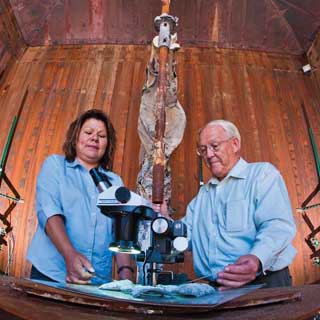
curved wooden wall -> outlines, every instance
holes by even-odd
[[[309,49],[307,53],[308,61],[310,64],[312,68],[312,72],[309,76],[317,83],[318,87],[318,92],[320,89],[320,32],[318,32],[312,45]]]
[[[11,7],[9,0],[2,0],[0,3],[0,82],[5,69],[7,68],[20,56],[26,48],[26,44],[22,36]]]
[[[61,153],[61,147],[68,124],[83,110],[97,106],[110,114],[118,134],[118,141],[114,170],[122,176],[127,186],[134,189],[138,168],[139,139],[137,133],[137,122],[141,92],[145,76],[144,70],[150,50],[144,46],[120,46],[94,45],[90,46],[31,47],[11,69],[0,92],[0,109],[1,115],[0,150],[2,150],[13,117],[16,113],[26,87],[29,87],[29,95],[18,126],[7,167],[7,173],[25,200],[25,204],[19,204],[11,215],[15,245],[10,273],[19,276],[28,276],[29,266],[25,259],[26,250],[36,227],[36,220],[34,199],[36,176],[45,157],[52,153]],[[314,79],[302,74],[301,67],[305,62],[301,57],[209,48],[187,48],[178,53],[179,98],[187,114],[187,126],[183,141],[172,157],[173,187],[173,205],[177,210],[177,217],[183,216],[186,205],[197,192],[197,160],[195,150],[196,130],[210,120],[216,118],[224,118],[235,122],[241,131],[243,139],[243,156],[250,161],[270,161],[278,167],[286,181],[294,210],[313,189],[317,182],[316,170],[306,127],[301,110],[301,101],[305,104],[317,141],[320,147],[320,97]],[[313,266],[309,257],[311,253],[304,240],[309,231],[300,214],[294,211],[298,231],[294,242],[299,252],[292,266],[295,284],[310,283],[320,279],[320,267]],[[310,218],[316,226],[320,225],[320,209],[309,211]],[[193,273],[190,255],[185,264],[175,269]],[[7,262],[6,247],[0,255],[0,265],[4,271]],[[0,212],[6,207],[7,202],[0,199]],[[210,174],[205,170],[205,178]],[[320,200],[320,194],[315,201]]]
[[[316,0],[303,1],[295,0],[263,0],[255,1],[233,0],[170,0],[170,14],[179,17],[178,35],[180,44],[184,46],[203,47],[220,47],[238,49],[255,50],[293,54],[302,54],[308,49],[313,40],[313,36],[320,26],[320,3]],[[149,44],[154,34],[152,26],[154,19],[161,11],[161,0],[61,0],[57,1],[21,0],[10,0],[14,13],[21,28],[24,38],[29,46],[77,44]]]

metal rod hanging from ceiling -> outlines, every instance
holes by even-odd
[[[157,92],[156,109],[155,139],[154,146],[153,171],[153,178],[152,201],[155,203],[163,203],[164,185],[164,172],[166,163],[165,154],[164,138],[166,117],[165,114],[166,99],[168,55],[170,43],[170,23],[163,17],[168,17],[170,6],[170,0],[161,0],[162,4],[162,12],[161,16],[155,19],[160,18],[159,33],[159,76]]]

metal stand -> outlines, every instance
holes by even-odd
[[[304,104],[302,102],[302,108],[304,116],[308,129],[309,136],[313,151],[316,167],[317,169],[318,183],[314,190],[310,194],[303,202],[300,209],[299,207],[297,210],[302,213],[302,216],[305,222],[308,226],[311,231],[305,240],[307,244],[310,248],[312,252],[310,256],[314,264],[320,266],[320,225],[316,229],[313,224],[309,218],[306,212],[307,211],[313,208],[320,207],[320,203],[312,205],[307,206],[320,190],[320,164],[319,157],[315,140],[314,136],[307,114]]]
[[[28,90],[26,90],[21,103],[18,113],[14,118],[12,122],[11,126],[5,146],[1,160],[0,167],[0,188],[2,181],[4,181],[14,196],[11,196],[7,194],[0,193],[0,197],[5,198],[11,201],[8,207],[2,215],[0,212],[0,219],[5,227],[1,230],[0,237],[0,249],[3,244],[7,246],[7,241],[4,239],[5,235],[9,233],[12,229],[11,222],[10,224],[9,217],[17,203],[24,203],[23,199],[21,199],[20,195],[7,176],[5,172],[5,169],[9,153],[16,128],[19,119],[28,94]]]

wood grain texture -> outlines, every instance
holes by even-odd
[[[310,260],[311,252],[304,240],[309,231],[300,214],[295,210],[313,189],[317,181],[317,175],[306,125],[303,118],[301,103],[305,104],[318,145],[320,145],[319,109],[320,99],[318,84],[315,77],[306,77],[300,70],[305,58],[295,56],[210,48],[183,48],[177,55],[177,69],[179,89],[179,99],[186,113],[187,123],[183,141],[171,157],[173,191],[172,206],[177,209],[176,218],[183,217],[187,203],[194,197],[198,189],[197,180],[196,133],[199,128],[214,118],[223,118],[233,121],[239,127],[243,140],[243,155],[249,161],[270,161],[280,170],[287,184],[297,226],[297,234],[294,241],[298,253],[291,268],[295,284],[311,283],[320,279],[320,271]],[[109,114],[117,131],[118,143],[113,169],[122,176],[125,184],[134,190],[138,171],[138,152],[140,144],[137,132],[137,123],[142,88],[145,78],[144,71],[150,52],[147,46],[103,45],[31,47],[11,69],[2,88],[9,85],[5,94],[0,96],[0,110],[3,121],[0,136],[0,151],[3,148],[10,123],[18,108],[25,89],[29,86],[29,94],[17,130],[8,161],[7,174],[24,198],[25,204],[19,204],[12,214],[13,232],[15,243],[11,273],[16,276],[27,276],[30,267],[24,258],[36,226],[35,204],[34,200],[36,176],[44,159],[51,153],[62,153],[61,148],[68,125],[80,113],[92,107],[100,108]],[[175,271],[193,274],[191,254],[188,254],[185,263],[174,267]],[[310,218],[317,227],[320,223],[319,208],[310,211]],[[7,263],[6,251],[0,253],[0,265],[3,270]],[[7,203],[0,199],[0,210],[4,209]],[[205,168],[204,175],[206,180],[211,176]],[[314,200],[319,202],[320,195]]]
[[[4,0],[0,2],[0,82],[4,79],[2,79],[5,75],[5,71],[8,66],[12,65],[15,60],[23,53],[26,48],[26,44],[23,38],[18,25],[11,6],[9,0]]]
[[[320,26],[320,4],[318,0],[301,1],[293,0],[261,0],[257,1],[241,0],[171,0],[170,7],[170,14],[179,17],[179,40],[184,45],[211,47],[216,46],[226,48],[249,49],[300,54],[305,53],[311,44],[314,35]],[[32,46],[66,44],[148,44],[154,35],[154,31],[152,27],[154,18],[161,14],[161,0],[49,0],[45,1],[35,0],[10,0],[13,9],[27,43]]]
[[[299,287],[287,288],[280,288],[260,289],[231,301],[209,312],[198,314],[189,310],[182,310],[182,314],[163,315],[152,312],[153,308],[147,308],[135,309],[131,306],[130,314],[123,312],[114,312],[111,309],[116,307],[120,311],[127,302],[115,301],[111,308],[109,307],[110,303],[107,299],[100,300],[100,304],[96,303],[94,307],[90,307],[81,305],[89,300],[85,296],[79,297],[72,293],[64,292],[62,296],[60,291],[47,290],[46,298],[28,294],[25,292],[29,291],[26,285],[29,282],[23,279],[0,277],[0,316],[4,319],[29,319],[31,315],[35,318],[39,319],[56,320],[71,320],[75,319],[84,320],[95,320],[98,318],[102,320],[124,320],[128,319],[137,320],[149,319],[160,320],[164,319],[171,320],[200,319],[211,320],[209,319],[222,320],[244,319],[253,320],[257,319],[266,320],[272,320],[276,319],[291,320],[311,319],[318,313],[320,304],[319,299],[316,298],[320,289],[320,285],[308,285]],[[255,304],[266,302],[266,298],[273,299],[274,302],[278,301],[283,303],[272,303],[268,305],[260,306]],[[34,284],[32,290],[36,293],[40,293],[43,286]],[[167,311],[167,305],[163,305],[162,310]],[[291,297],[291,300],[284,302],[286,297]],[[134,311],[138,311],[141,314],[135,314]],[[19,301],[19,308],[17,308],[17,301]],[[242,307],[249,304],[251,307]],[[71,302],[69,303],[60,301],[62,300]],[[230,310],[227,308],[237,307]]]
[[[184,314],[191,314],[196,317],[197,312],[203,314],[221,309],[226,310],[272,304],[278,302],[284,302],[289,303],[297,300],[301,300],[301,293],[298,288],[282,288],[256,289],[246,293],[242,292],[242,295],[222,304],[217,297],[211,297],[211,302],[216,299],[216,303],[203,302],[200,304],[193,304],[189,301],[194,298],[189,297],[190,300],[182,303],[174,298],[168,303],[167,297],[157,297],[157,300],[149,301],[143,297],[140,299],[130,299],[130,296],[120,299],[117,291],[114,296],[110,293],[106,296],[95,296],[99,291],[97,287],[92,287],[90,293],[83,288],[76,287],[72,288],[73,292],[68,288],[55,287],[33,282],[29,280],[6,277],[1,277],[0,281],[2,285],[10,285],[11,288],[31,295],[60,301],[64,303],[73,303],[79,306],[94,306],[111,312],[116,311],[133,314],[148,314],[165,316]],[[223,299],[227,297],[219,297]]]

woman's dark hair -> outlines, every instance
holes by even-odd
[[[76,157],[76,145],[79,137],[80,131],[84,123],[89,119],[94,119],[102,121],[105,125],[107,133],[107,137],[108,141],[105,153],[104,154],[99,163],[103,168],[111,170],[112,169],[114,152],[115,152],[116,140],[116,134],[113,126],[107,115],[103,111],[96,109],[92,109],[87,111],[82,114],[74,121],[70,125],[67,132],[65,141],[63,145],[63,150],[65,154],[67,162],[71,162],[74,161]]]

